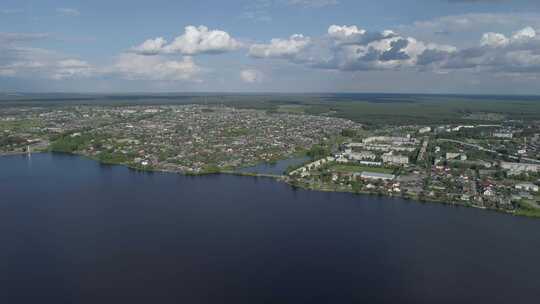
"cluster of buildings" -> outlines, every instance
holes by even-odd
[[[408,135],[405,137],[375,136],[366,138],[359,142],[353,142],[345,144],[342,153],[336,157],[341,162],[358,162],[364,165],[373,166],[394,165],[401,166],[408,165],[410,161],[410,158],[418,148],[419,142],[417,139]]]
[[[359,141],[352,141],[342,144],[338,152],[331,156],[316,160],[290,172],[289,176],[294,179],[300,179],[315,187],[324,188],[326,184],[331,183],[350,191],[355,186],[357,191],[373,192],[373,191],[396,194],[401,194],[402,190],[400,181],[393,172],[399,168],[407,168],[410,164],[410,159],[418,150],[420,141],[408,135],[403,137],[395,136],[373,136],[364,138]]]
[[[119,112],[113,108],[109,107],[95,106],[71,106],[53,107],[35,106],[25,107],[16,106],[12,107],[0,107],[0,154],[17,153],[30,149],[35,150],[46,150],[51,139],[62,134],[74,132],[78,130],[89,129],[97,127],[104,124],[113,123],[119,119]]]
[[[518,175],[524,173],[536,173],[540,172],[540,164],[523,163],[509,162],[501,161],[500,163],[500,167],[505,170],[508,170],[509,175]]]
[[[95,158],[121,162],[138,167],[151,167],[152,169],[198,173],[208,170],[221,170],[281,159],[337,136],[344,129],[359,130],[362,126],[349,120],[331,117],[276,113],[259,110],[239,109],[223,106],[185,105],[154,106],[142,105],[138,106],[66,106],[51,108],[19,108],[4,117],[14,126],[16,122],[28,121],[28,127],[23,130],[9,129],[4,134],[22,139],[20,147],[25,147],[27,140],[39,137],[45,139],[68,135],[66,141],[85,141],[73,152],[84,154]],[[16,147],[4,145],[0,149],[12,150]]]
[[[540,136],[523,137],[517,127],[500,125],[494,126],[479,126],[460,125],[453,127],[445,126],[444,130],[437,131],[440,127],[422,127],[417,129],[418,139],[411,136],[389,136],[380,134],[350,141],[341,145],[341,151],[330,157],[316,161],[291,173],[291,178],[299,178],[314,188],[328,188],[330,184],[335,188],[345,191],[359,191],[412,197],[514,212],[526,200],[531,207],[539,209],[540,161],[520,155],[516,152],[526,144],[528,151],[534,151],[533,145],[540,145]],[[383,132],[394,134],[406,128],[386,128]]]

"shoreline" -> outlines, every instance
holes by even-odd
[[[24,155],[38,153],[45,153],[43,152],[36,151],[36,152],[29,153],[27,152],[0,152],[0,157],[9,156]]]
[[[189,173],[178,171],[151,168],[145,169],[137,167],[124,163],[111,163],[102,161],[84,154],[49,151],[37,151],[30,154],[41,154],[45,153],[56,154],[62,154],[83,157],[103,165],[120,166],[127,168],[130,170],[146,173],[158,173],[175,174],[194,177],[212,175],[230,175],[246,177],[267,178],[271,179],[277,182],[286,183],[290,188],[317,192],[338,193],[347,193],[355,195],[373,196],[406,200],[415,202],[421,204],[437,204],[449,206],[471,208],[494,212],[509,215],[520,217],[540,219],[540,215],[521,213],[514,211],[508,211],[497,209],[475,206],[471,204],[460,204],[450,201],[425,198],[421,199],[415,196],[389,195],[385,193],[365,191],[355,191],[344,189],[334,189],[314,187],[304,184],[293,184],[288,176],[284,175],[265,174],[235,171],[227,170],[215,172],[211,172]],[[13,153],[0,153],[0,157],[9,156],[25,155],[29,153],[21,152],[15,152]]]
[[[380,197],[404,200],[422,204],[435,204],[458,207],[471,208],[494,212],[501,214],[530,218],[535,218],[540,219],[540,216],[520,214],[510,211],[504,211],[504,210],[475,206],[471,204],[462,204],[450,201],[425,198],[421,199],[416,196],[389,195],[383,193],[364,191],[355,191],[342,189],[340,190],[336,190],[321,188],[317,188],[311,187],[304,185],[294,185],[287,181],[286,182],[290,187],[311,191],[319,192],[338,193],[347,193],[355,195],[359,195],[376,197]]]

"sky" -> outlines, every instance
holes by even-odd
[[[337,92],[496,94],[540,94],[540,0],[292,0],[164,1],[117,0],[113,1],[1,0],[0,5],[0,91],[11,92]]]

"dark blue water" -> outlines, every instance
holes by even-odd
[[[477,210],[337,193],[322,193],[291,189],[288,185],[261,178],[226,176],[184,177],[179,175],[138,173],[121,167],[102,166],[92,161],[73,156],[41,154],[28,159],[24,156],[0,157],[0,303],[368,303],[537,303],[540,298],[540,221]]]
[[[248,173],[266,174],[277,175],[283,175],[287,170],[291,166],[295,166],[303,164],[311,159],[305,156],[303,157],[297,157],[281,160],[274,163],[262,163],[254,166],[238,169],[239,172]]]

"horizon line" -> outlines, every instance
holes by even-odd
[[[74,92],[59,91],[53,92],[35,92],[13,91],[11,92],[0,92],[1,95],[15,95],[19,94],[24,95],[52,94],[73,95],[413,95],[436,96],[499,96],[510,97],[514,96],[519,97],[540,97],[540,94],[519,94],[511,93],[507,94],[473,93],[424,93],[402,92],[318,92],[264,92],[242,91],[225,92],[215,91],[174,91],[162,92],[142,91],[138,92],[124,91],[102,92],[84,92],[86,91]]]

